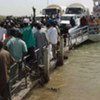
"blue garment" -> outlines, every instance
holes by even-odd
[[[27,47],[24,41],[18,38],[13,37],[8,41],[7,45],[7,49],[8,47],[9,51],[13,57],[14,57],[16,61],[19,61],[21,58],[22,60],[23,54],[27,52]]]

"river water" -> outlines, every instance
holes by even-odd
[[[30,92],[30,93],[26,99],[27,100],[100,100],[100,42],[96,42],[98,43],[88,43],[84,44],[77,48],[71,51],[69,55],[69,59],[65,62],[64,66],[60,67],[56,70],[50,75],[50,82],[42,88],[36,89]]]

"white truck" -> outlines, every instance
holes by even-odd
[[[66,7],[57,5],[56,4],[53,4],[49,5],[45,8],[42,10],[42,14],[45,15],[50,15],[48,16],[53,15],[58,15],[56,14],[63,15],[61,14],[65,13],[65,11]]]
[[[69,14],[75,14],[81,16],[85,15],[89,15],[89,10],[83,5],[79,3],[72,3],[74,4],[70,4],[66,9],[66,12],[64,13]]]

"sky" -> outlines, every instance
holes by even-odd
[[[0,15],[7,15],[22,16],[27,16],[25,15],[30,16],[32,13],[32,7],[34,6],[36,9],[38,15],[41,11],[41,9],[45,8],[47,5],[53,4],[57,4],[63,6],[67,6],[71,4],[72,3],[80,3],[84,5],[85,7],[89,8],[90,12],[92,12],[93,5],[93,1],[91,0],[0,0]]]

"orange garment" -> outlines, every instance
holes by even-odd
[[[100,18],[96,18],[95,20],[97,24],[100,24]]]

